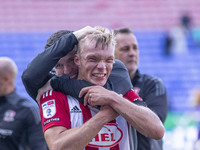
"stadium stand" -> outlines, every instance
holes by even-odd
[[[193,26],[196,27],[200,24],[200,1],[194,0],[185,0],[147,1],[143,0],[139,1],[125,0],[127,1],[115,0],[98,0],[94,1],[86,0],[60,0],[56,1],[52,0],[20,0],[16,1],[10,0],[0,0],[0,56],[7,56],[13,58],[16,62],[19,68],[19,72],[17,77],[18,91],[28,98],[31,99],[26,93],[21,81],[21,77],[22,72],[30,61],[42,50],[49,35],[57,30],[64,29],[71,29],[75,30],[88,25],[94,26],[99,25],[105,26],[111,29],[124,26],[127,26],[133,29],[139,41],[139,45],[141,61],[139,66],[142,72],[158,76],[163,79],[167,89],[169,98],[169,105],[170,109],[176,111],[191,110],[190,92],[193,88],[200,87],[200,49],[195,47],[191,39],[188,39],[190,49],[189,53],[179,56],[164,56],[164,41],[167,31],[172,27],[177,24],[180,16],[185,11],[190,12],[193,19]]]

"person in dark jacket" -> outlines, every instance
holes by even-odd
[[[156,113],[164,125],[168,110],[168,106],[166,90],[164,85],[161,79],[157,77],[148,75],[147,74],[143,74],[139,72],[138,67],[139,57],[138,42],[135,35],[133,33],[130,28],[122,28],[114,30],[116,42],[117,43],[115,49],[115,58],[120,60],[124,63],[128,70],[130,78],[134,88],[133,88],[146,103],[149,108]],[[137,134],[138,140],[138,150],[162,150],[162,140],[157,141],[146,137],[138,132]]]
[[[15,80],[17,72],[17,67],[14,61],[7,57],[0,57],[0,149],[3,150],[48,150],[42,131],[41,120],[39,114],[39,109],[37,105],[30,101],[22,97],[16,92],[15,85]]]

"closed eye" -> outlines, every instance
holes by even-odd
[[[138,49],[137,45],[133,45],[133,49],[136,50]]]
[[[88,57],[88,61],[93,62],[97,61],[97,58],[93,57],[90,57],[89,59]]]
[[[74,62],[74,58],[72,57],[73,58],[69,58],[67,62],[68,63]]]
[[[63,64],[56,64],[55,68],[58,69],[63,68]]]
[[[124,46],[126,47],[123,47],[119,50],[124,51],[129,51],[129,46]]]

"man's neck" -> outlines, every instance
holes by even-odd
[[[130,72],[129,73],[130,78],[132,81],[135,75],[136,71],[132,71]]]
[[[5,90],[4,95],[6,95],[14,91],[14,86],[9,86],[11,87],[7,87]]]

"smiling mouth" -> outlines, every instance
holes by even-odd
[[[98,77],[105,77],[106,74],[93,74],[93,76]]]

